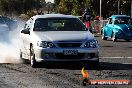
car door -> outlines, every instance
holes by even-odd
[[[31,27],[32,23],[32,20],[28,20],[26,23],[24,28],[22,29],[25,30],[29,31],[29,33],[21,33],[21,35],[23,43],[24,50],[25,54],[29,56],[30,54],[30,49],[29,51],[30,47],[30,33],[31,29],[32,25]]]
[[[113,21],[112,18],[109,18],[109,21],[107,25],[107,26],[106,30],[105,28],[107,36],[111,37],[111,33],[113,25]]]

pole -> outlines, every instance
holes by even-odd
[[[120,13],[120,1],[118,0],[118,16]]]
[[[132,0],[131,2],[131,18],[132,16]]]
[[[100,0],[100,19],[102,17],[101,15],[102,11],[101,13],[102,5],[102,0]]]

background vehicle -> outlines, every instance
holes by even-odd
[[[84,24],[76,17],[70,15],[56,14],[48,14],[44,15],[37,15],[31,18],[26,22],[25,26],[22,30],[21,32],[21,36],[23,43],[23,47],[22,45],[20,52],[21,50],[20,57],[22,58],[29,59],[32,67],[35,67],[37,62],[47,62],[51,61],[64,62],[73,62],[75,61],[85,63],[87,64],[89,62],[93,63],[98,66],[99,62],[99,48],[97,40],[94,37],[86,28]]]
[[[9,41],[9,32],[15,29],[16,27],[17,29],[17,22],[7,17],[1,16],[0,17],[0,42],[5,42]]]
[[[17,21],[8,17],[2,16],[0,16],[0,20],[4,22],[2,23],[5,23],[9,28],[9,30],[15,30],[13,29],[17,28]]]
[[[112,15],[109,19],[108,24],[107,22],[106,26],[103,27],[101,32],[102,36],[103,41],[104,40],[108,40],[106,39],[110,37],[111,38],[112,38],[113,41],[117,41],[117,39],[126,39],[124,40],[128,41],[132,40],[132,22],[130,17],[126,15]]]

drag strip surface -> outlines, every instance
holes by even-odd
[[[97,85],[88,87],[90,86],[83,87],[81,84],[82,80],[81,79],[81,68],[84,66],[73,63],[74,64],[50,64],[44,65],[46,64],[42,63],[36,68],[33,68],[29,65],[31,64],[26,64],[20,63],[16,64],[10,63],[12,64],[5,64],[1,63],[0,66],[0,88],[132,88],[132,85],[108,85],[110,86],[105,85],[101,85],[97,86]],[[100,68],[96,70],[95,69],[91,69],[91,64],[87,70],[89,73],[89,78],[92,79],[125,79],[132,80],[132,56],[131,51],[132,53],[132,40],[131,42],[127,42],[123,40],[121,40],[117,42],[112,42],[111,40],[105,41],[102,40],[101,37],[96,37],[100,44]]]

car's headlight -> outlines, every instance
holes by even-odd
[[[90,42],[86,42],[84,46],[85,47],[89,48],[90,46]]]
[[[85,43],[84,47],[91,48],[95,48],[99,45],[97,40],[92,40],[94,41],[89,41]]]
[[[53,48],[54,46],[55,45],[51,42],[42,41],[38,41],[37,46],[45,48]]]

